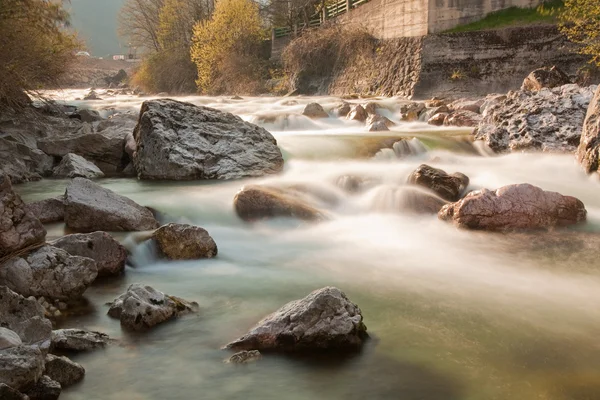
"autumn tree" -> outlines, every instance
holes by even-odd
[[[564,0],[564,10],[561,16],[560,30],[566,34],[571,41],[580,45],[580,53],[590,56],[592,62],[600,67],[600,1],[596,0]]]
[[[258,4],[250,0],[221,0],[217,2],[212,19],[199,22],[194,26],[191,53],[192,59],[197,67],[198,76],[197,83],[200,91],[207,94],[236,93],[252,94],[261,90],[266,67],[264,60],[261,56],[266,33],[259,12]]]
[[[0,0],[0,105],[15,107],[21,106],[28,101],[24,92],[42,88],[46,85],[54,84],[67,69],[70,62],[74,59],[73,52],[80,45],[73,34],[69,33],[65,28],[68,22],[68,15],[61,2],[45,0]]]

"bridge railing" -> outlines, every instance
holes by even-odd
[[[309,21],[308,27],[306,23],[296,23],[294,26],[280,27],[273,28],[272,37],[275,39],[300,34],[303,29],[310,28],[315,28],[320,26],[326,20],[334,18],[366,3],[370,0],[338,0],[338,1],[325,7],[320,13],[313,15]]]

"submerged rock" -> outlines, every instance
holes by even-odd
[[[585,221],[587,212],[582,202],[574,197],[564,196],[555,192],[545,191],[530,184],[507,185],[495,191],[483,190],[472,192],[458,202],[444,206],[438,215],[440,219],[453,222],[457,226],[462,228],[490,230],[494,231],[509,230],[540,229],[576,224]]]
[[[438,195],[443,199],[449,201],[458,201],[465,191],[469,184],[469,178],[465,175],[461,173],[455,173],[451,175],[442,170],[431,167],[425,164],[421,164],[416,170],[412,172],[408,179],[408,183],[424,187],[432,191]]]
[[[244,177],[256,177],[281,172],[284,162],[276,141],[271,134],[262,128],[247,122],[236,116],[213,109],[167,99],[144,101],[141,109],[139,121],[134,134],[137,146],[134,158],[135,167],[140,179],[186,180],[201,179],[238,179]]]
[[[68,227],[78,232],[111,231],[138,231],[151,230],[157,228],[158,224],[150,210],[141,206],[129,199],[84,178],[75,178],[67,187],[65,195],[65,222]]]
[[[0,173],[0,258],[35,244],[41,243],[45,240],[46,232],[42,224],[29,210],[18,194],[14,192],[10,179],[7,175]]]
[[[277,188],[253,185],[249,185],[242,188],[236,195],[234,199],[234,207],[239,217],[246,221],[250,221],[267,218],[282,217],[288,217],[311,221],[321,220],[325,218],[321,212],[299,196],[292,192]]]
[[[63,249],[72,255],[89,258],[96,262],[99,277],[114,276],[121,275],[124,271],[127,258],[127,250],[120,243],[107,233],[99,231],[87,234],[74,234],[65,236],[52,242],[52,246]]]
[[[24,296],[43,296],[53,299],[68,300],[80,297],[96,278],[98,274],[96,264],[92,259],[82,257],[72,256],[64,250],[49,245],[45,245],[29,254],[9,259],[0,269],[0,285],[5,285],[12,290]]]
[[[312,119],[316,119],[327,118],[330,116],[328,114],[319,103],[310,103],[308,104],[307,104],[302,114],[307,117]]]
[[[23,344],[27,345],[36,346],[45,351],[49,348],[52,329],[52,325],[50,321],[44,317],[44,308],[33,298],[26,298],[14,292],[5,286],[0,286],[0,326],[12,331],[18,335]]]
[[[583,123],[590,102],[596,89],[594,86],[583,88],[576,85],[565,85],[565,86],[533,92],[525,91],[513,91],[504,96],[499,96],[490,97],[482,107],[483,118],[475,132],[476,139],[483,140],[494,152],[525,151],[574,152],[580,142]]]
[[[104,174],[96,165],[82,157],[72,153],[70,153],[64,156],[60,164],[53,170],[53,174],[55,177],[66,178],[72,178],[79,177],[92,179],[96,178],[100,178],[104,176]]]
[[[49,376],[44,375],[30,388],[27,390],[27,394],[31,400],[57,400],[60,396],[62,389],[61,384],[53,380]]]
[[[23,346],[12,347],[4,350],[0,350],[0,384],[5,384],[16,390],[20,391],[34,383],[42,376],[44,369],[44,356],[38,347],[32,346]]]
[[[128,288],[126,293],[117,298],[110,306],[108,315],[114,318],[119,318],[123,327],[136,331],[145,330],[173,318],[189,313],[197,311],[198,307],[197,303],[189,302],[185,300],[162,293],[149,286],[145,286],[138,284],[133,284]]]
[[[347,298],[345,294],[335,287],[327,287],[313,292],[303,299],[290,302],[274,313],[264,319],[244,336],[228,344],[226,348],[234,350],[297,351],[306,350],[353,350],[360,349],[368,336],[360,309]]]
[[[172,223],[161,227],[154,232],[153,238],[162,254],[167,258],[173,260],[190,260],[216,257],[218,253],[217,245],[207,231],[201,227],[184,224],[176,224]]]
[[[106,347],[110,342],[109,336],[103,333],[78,329],[60,329],[52,332],[51,339],[51,350],[54,351],[81,352],[86,352]]]
[[[522,90],[533,91],[538,91],[544,88],[554,88],[572,83],[568,75],[555,66],[549,67],[545,67],[534,70],[526,77],[522,85]]]
[[[262,359],[262,354],[257,350],[252,350],[250,351],[243,351],[236,353],[230,357],[227,361],[228,363],[237,364],[245,364],[258,361],[258,360]]]
[[[428,214],[437,214],[446,203],[445,201],[430,191],[415,187],[403,187],[387,185],[383,185],[375,188],[371,194],[371,209],[376,212],[393,213],[403,212],[405,213]]]
[[[596,92],[589,106],[584,123],[582,135],[580,144],[577,150],[577,159],[587,173],[592,173],[599,170],[600,148],[600,86],[596,91]]]
[[[51,223],[64,221],[65,210],[64,203],[64,195],[52,198],[46,199],[26,204],[26,208],[37,218],[43,223]]]
[[[85,369],[79,364],[72,361],[68,358],[63,356],[56,356],[51,354],[47,354],[45,360],[45,375],[60,384],[63,389],[84,379],[85,373]]]

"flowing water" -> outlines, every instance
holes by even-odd
[[[598,182],[582,174],[571,155],[521,154],[489,157],[481,146],[473,146],[465,137],[469,131],[437,129],[422,123],[400,123],[384,135],[366,132],[364,125],[332,118],[315,122],[298,115],[311,98],[256,98],[241,100],[196,97],[183,99],[233,112],[270,130],[277,139],[286,159],[285,171],[280,176],[232,182],[142,182],[131,179],[104,179],[100,184],[164,213],[166,221],[189,222],[205,227],[219,245],[218,259],[188,262],[156,261],[147,245],[134,246],[130,237],[118,236],[132,248],[135,268],[128,268],[124,278],[95,285],[85,293],[94,311],[65,321],[64,327],[82,327],[103,331],[118,339],[119,344],[99,352],[73,357],[88,370],[84,382],[63,392],[63,400],[256,399],[337,399],[474,400],[511,399],[600,400],[600,201]],[[432,216],[416,216],[397,210],[399,194],[409,173],[424,161],[449,172],[461,171],[471,178],[470,188],[496,188],[506,184],[526,182],[580,198],[588,209],[589,223],[572,231],[506,235],[458,230]],[[338,286],[361,308],[372,339],[360,354],[345,358],[268,356],[256,363],[239,367],[221,362],[230,355],[219,347],[245,333],[254,323],[287,302],[327,285]],[[327,222],[313,224],[283,219],[246,225],[235,216],[231,201],[239,188],[250,181],[279,185],[304,184],[336,200],[321,204],[330,217]],[[105,303],[115,298],[134,282],[149,284],[161,291],[199,302],[202,311],[141,334],[122,333],[118,321],[107,318]],[[121,97],[99,102],[72,101],[80,92],[57,93],[71,104],[99,108],[106,116],[116,110],[138,110],[141,99]],[[67,181],[46,180],[16,187],[28,201],[62,193]],[[349,176],[359,176],[370,184],[362,194],[348,195],[335,185]],[[398,122],[398,99],[380,99],[385,115]],[[404,137],[419,139],[379,151],[377,146]],[[51,238],[63,234],[63,225],[48,226]],[[317,98],[327,109],[339,100],[332,98]]]

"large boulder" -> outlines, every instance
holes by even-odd
[[[46,231],[41,222],[29,211],[19,195],[14,192],[9,176],[0,173],[0,258],[7,255],[32,245],[45,241]]]
[[[364,323],[361,311],[357,305],[351,302],[343,292],[334,287],[326,287],[313,292],[303,299],[290,302],[261,321],[244,336],[228,344],[226,348],[238,351],[243,350],[276,351],[329,350],[353,350],[360,349],[364,342],[368,338],[367,329]]]
[[[276,141],[271,134],[262,128],[247,122],[236,116],[213,109],[168,99],[146,101],[142,105],[138,123],[134,134],[137,146],[134,158],[135,168],[140,179],[188,180],[201,179],[236,179],[244,177],[256,177],[280,172],[283,167],[283,158]]]
[[[206,230],[200,227],[184,224],[176,224],[173,223],[163,226],[156,230],[153,235],[153,239],[162,255],[171,260],[190,260],[216,257],[218,251],[216,243]]]
[[[581,141],[577,150],[577,158],[587,173],[597,172],[599,168],[600,150],[600,86],[596,92],[589,106],[584,123]]]
[[[532,92],[522,90],[510,92],[505,96],[493,96],[486,100],[482,108],[483,119],[479,124],[475,132],[476,139],[485,141],[488,146],[496,152],[523,151],[574,152],[579,145],[584,121],[589,104],[596,90],[595,86],[583,88],[576,85],[567,85],[560,87]]]
[[[109,336],[103,333],[78,329],[60,329],[51,332],[51,351],[70,352],[86,352],[106,347],[110,342]]]
[[[296,193],[278,188],[253,185],[249,185],[242,188],[236,195],[234,199],[234,207],[239,217],[246,221],[252,221],[266,218],[283,217],[288,217],[311,221],[316,221],[324,219],[324,215],[307,201]]]
[[[572,83],[568,75],[555,66],[551,67],[545,67],[534,70],[526,77],[522,85],[522,90],[533,91],[538,91],[544,88],[552,88],[561,86]]]
[[[35,147],[35,145],[30,146],[4,138],[0,138],[0,174],[6,173],[14,183],[20,183],[39,180],[51,173],[53,166],[53,158]]]
[[[114,276],[121,275],[124,271],[127,258],[127,250],[120,243],[107,233],[99,231],[87,234],[74,234],[65,236],[50,243],[52,246],[60,248],[72,255],[93,259],[96,263],[99,277]]]
[[[4,350],[0,350],[0,384],[5,384],[19,391],[29,386],[37,381],[42,376],[44,369],[44,356],[38,347],[21,345],[22,346],[12,347]]]
[[[121,324],[124,328],[137,331],[144,330],[171,319],[189,313],[198,311],[198,304],[191,302],[172,296],[167,295],[151,287],[138,284],[133,284],[128,288],[126,292],[111,303],[108,313],[109,316],[120,319]]]
[[[64,203],[64,195],[52,198],[46,199],[26,204],[26,208],[37,218],[43,223],[51,223],[64,221],[65,210]]]
[[[455,173],[451,175],[440,169],[434,168],[422,163],[416,170],[412,172],[408,179],[408,183],[424,187],[432,191],[438,195],[443,199],[449,201],[457,201],[465,191],[469,184],[469,178],[465,175],[461,173]]]
[[[307,105],[306,105],[305,109],[304,109],[302,114],[307,117],[313,119],[329,118],[328,114],[320,104],[316,103],[311,103]]]
[[[26,298],[14,292],[5,286],[0,286],[0,326],[15,332],[19,337],[24,345],[29,345],[36,346],[45,351],[49,348],[51,341],[52,323],[44,317],[44,309],[34,298]]]
[[[574,197],[564,196],[555,192],[546,191],[529,184],[518,184],[503,187],[495,191],[483,190],[472,192],[458,202],[444,206],[438,215],[441,220],[451,221],[457,226],[463,228],[497,231],[510,230],[540,229],[572,225],[585,221],[587,212],[582,202]]]
[[[104,174],[96,165],[82,157],[72,153],[65,155],[58,166],[53,169],[53,176],[61,178],[71,178],[80,177],[92,179],[96,178],[100,178],[104,176]]]
[[[48,354],[45,359],[45,375],[60,384],[62,388],[70,386],[82,380],[85,375],[85,369],[79,364],[72,361],[68,358],[64,356],[59,356]]]
[[[12,258],[5,262],[0,270],[0,285],[4,285],[18,293],[24,296],[42,296],[53,299],[68,300],[79,298],[96,278],[98,274],[96,264],[92,259],[82,257],[72,256],[64,250],[49,245],[45,245],[29,254]]]
[[[143,231],[157,228],[158,224],[150,210],[141,206],[129,199],[84,178],[75,178],[67,187],[65,194],[65,222],[68,227],[79,232],[92,232],[101,230],[108,231]]]

